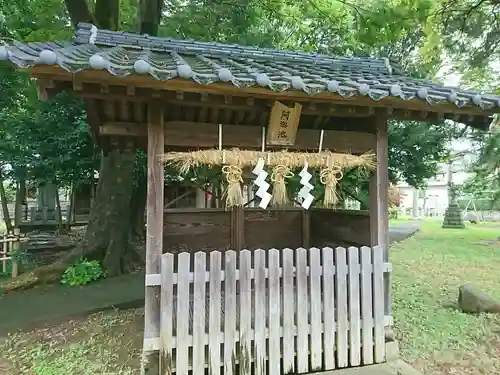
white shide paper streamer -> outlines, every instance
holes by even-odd
[[[259,187],[255,195],[261,198],[259,205],[262,209],[266,209],[270,202],[272,195],[268,191],[270,184],[266,180],[268,173],[264,169],[264,164],[265,162],[263,158],[259,158],[256,166],[251,172],[258,177],[254,180],[254,184]]]

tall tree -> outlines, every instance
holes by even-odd
[[[14,287],[26,287],[38,282],[55,280],[66,267],[70,263],[82,256],[100,259],[110,275],[131,271],[134,263],[142,261],[144,256],[139,248],[134,252],[134,248],[129,245],[131,230],[136,228],[131,226],[131,208],[136,207],[136,215],[144,216],[144,206],[138,207],[137,201],[146,201],[135,195],[140,194],[145,195],[145,183],[137,182],[136,175],[143,176],[141,168],[136,168],[136,152],[132,150],[112,150],[102,154],[99,175],[99,181],[85,236],[78,246],[54,264],[36,269],[10,285]],[[105,0],[99,0],[94,3],[82,1],[65,1],[72,24],[83,22],[92,22],[100,28],[115,30],[119,27],[120,4],[118,0],[109,1]],[[140,5],[141,15],[148,18],[144,23],[138,22],[139,26],[147,28],[148,33],[157,33],[161,12],[161,8],[157,1],[143,0]],[[51,145],[44,144],[53,152],[57,152],[57,140]],[[64,170],[63,165],[58,165],[61,174]],[[156,3],[156,7],[151,6],[152,1]],[[139,28],[139,32],[147,31]],[[133,14],[127,11],[123,14]]]
[[[6,8],[18,16],[21,24],[11,28],[20,30],[12,35],[23,40],[39,40],[41,31],[30,23],[23,27],[23,20],[33,18],[32,22],[47,25],[47,30],[53,29],[53,35],[46,39],[54,39],[69,33],[68,25],[80,22],[92,22],[100,28],[117,29],[176,37],[229,42],[349,55],[388,55],[398,60],[416,75],[428,75],[433,73],[434,62],[439,62],[439,53],[432,59],[420,61],[418,52],[424,45],[427,24],[426,17],[431,7],[428,1],[420,0],[410,4],[405,0],[378,0],[365,5],[361,2],[346,3],[334,0],[310,0],[302,2],[292,2],[285,0],[198,0],[178,1],[140,0],[139,6],[132,0],[65,0],[65,12],[62,0],[34,1],[23,0],[19,2],[27,9],[17,7],[4,0]],[[11,289],[29,286],[41,281],[55,280],[68,263],[82,255],[102,260],[110,275],[128,271],[135,262],[142,261],[143,251],[129,244],[133,232],[140,227],[144,212],[145,190],[143,162],[144,157],[131,150],[113,150],[102,154],[97,192],[84,239],[79,246],[55,264],[37,269],[4,286]],[[417,183],[431,171],[434,162],[431,156],[442,148],[438,143],[438,128],[433,128],[436,142],[421,143],[419,148],[398,140],[398,135],[404,137],[425,129],[417,124],[401,124],[391,128],[396,140],[393,144],[395,160],[393,176]],[[403,164],[416,155],[427,162],[411,171]],[[45,16],[49,10],[57,15],[54,21]],[[43,20],[37,20],[35,15],[43,15]],[[48,11],[41,11],[42,6],[47,6]],[[424,137],[412,137],[417,141]],[[30,13],[21,17],[22,12]]]
[[[455,63],[455,70],[460,74],[463,84],[476,89],[483,89],[493,92],[500,93],[500,2],[496,0],[442,0],[436,4],[436,10],[433,21],[433,41],[440,43],[445,51]],[[465,191],[478,198],[488,198],[493,205],[500,200],[500,134],[498,127],[500,117],[496,116],[492,123],[498,126],[492,126],[491,132],[472,132],[471,141],[478,146],[475,152],[477,159],[469,169],[474,175],[465,186]]]
[[[481,66],[487,64],[489,61],[500,58],[500,2],[497,0],[443,0],[437,2],[434,14],[435,30],[438,36],[437,40],[451,53],[455,56],[462,57],[464,61],[475,66]]]
[[[500,127],[496,126],[487,134],[481,133],[474,133],[473,138],[479,146],[476,151],[477,158],[474,162],[469,171],[474,175],[466,183],[464,187],[464,191],[472,195],[474,199],[485,199],[491,203],[491,207],[496,206],[500,203]]]

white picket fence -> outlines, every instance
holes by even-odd
[[[209,375],[234,374],[251,375],[302,373],[378,363],[385,361],[383,273],[390,270],[390,265],[383,262],[382,248],[346,248],[264,250],[197,253],[164,254],[162,258],[161,285],[161,348],[166,365],[165,374],[204,374],[207,367]]]

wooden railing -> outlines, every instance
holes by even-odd
[[[226,375],[233,375],[238,367],[240,375],[304,373],[373,364],[385,361],[384,325],[390,317],[384,317],[383,273],[390,271],[390,264],[383,262],[382,248],[357,247],[343,248],[334,248],[237,251],[166,254],[162,256],[161,275],[146,275],[146,285],[161,285],[161,338],[145,338],[145,347],[159,346],[166,363],[164,373],[175,373],[181,375],[205,373],[218,374],[222,367]]]
[[[19,224],[25,225],[57,225],[56,213],[54,209],[51,211],[46,208],[38,209],[35,202],[31,202],[26,206],[21,206],[19,216]],[[90,208],[87,210],[81,210],[72,213],[70,220],[68,220],[68,216],[70,215],[69,202],[63,201],[61,203],[61,215],[64,224],[85,224],[88,220]],[[8,212],[13,226],[16,226],[16,214],[14,204],[8,204]],[[4,220],[2,210],[0,210],[0,220]]]
[[[57,225],[57,215],[55,211],[50,212],[46,207],[38,211],[36,207],[30,207],[25,214],[24,211],[21,219],[20,224],[24,226],[29,225]],[[88,222],[89,214],[77,214],[73,213],[71,220],[68,220],[69,210],[67,207],[62,207],[61,212],[62,223],[66,225],[84,224]]]
[[[20,244],[26,240],[25,236],[20,235],[17,230],[15,234],[0,234],[0,259],[2,267],[1,272],[5,275],[10,273],[13,278],[18,276],[19,271],[18,264],[15,256],[17,251],[20,249]],[[9,268],[9,263],[10,265],[10,271]]]

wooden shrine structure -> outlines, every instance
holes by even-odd
[[[176,40],[97,29],[94,25],[80,24],[73,42],[21,43],[0,47],[0,57],[28,70],[37,80],[40,99],[45,100],[64,90],[85,100],[89,125],[96,141],[104,148],[145,148],[148,154],[145,327],[144,352],[161,351],[162,373],[199,373],[208,367],[209,373],[274,374],[303,373],[385,362],[385,341],[393,340],[388,242],[388,119],[435,122],[456,121],[487,131],[493,114],[500,112],[500,98],[444,86],[405,76],[396,62],[387,59],[339,57],[209,43]],[[313,151],[320,149],[356,155],[374,151],[377,165],[371,177],[369,211],[346,211],[321,208],[259,208],[164,209],[164,168],[158,157],[166,152],[218,148],[221,128],[223,149],[262,150],[262,127],[266,127],[266,150]],[[293,118],[280,128],[283,116],[276,118],[275,107],[293,109]]]

